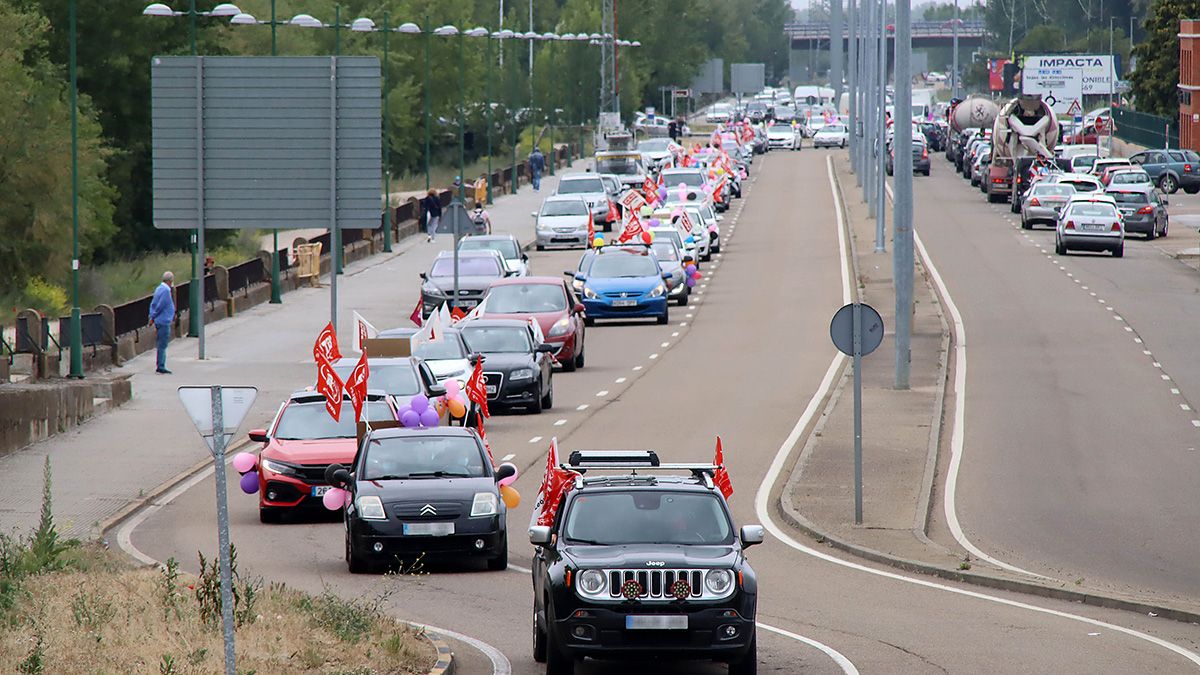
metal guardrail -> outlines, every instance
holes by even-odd
[[[6,356],[8,363],[11,367],[14,364],[15,354],[16,353],[12,345],[7,342],[4,337],[4,329],[3,325],[0,325],[0,358],[4,358]]]
[[[1116,128],[1115,133],[1116,137],[1131,143],[1151,148],[1180,148],[1178,119],[1165,117],[1114,107],[1112,111]]]
[[[228,289],[231,296],[240,292],[244,295],[248,295],[250,287],[254,284],[264,282],[267,278],[267,273],[261,259],[255,258],[229,268],[228,269]],[[281,269],[282,271],[285,255],[280,257]]]

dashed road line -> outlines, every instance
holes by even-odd
[[[527,441],[531,444],[536,443],[541,441],[543,437],[539,436],[535,436],[531,438]]]

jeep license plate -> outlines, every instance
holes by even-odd
[[[631,307],[636,305],[637,301],[633,299],[617,299],[612,301],[612,306],[617,307]]]
[[[446,536],[454,534],[454,522],[429,522],[427,523],[403,523],[403,535],[416,536]]]
[[[688,626],[688,615],[627,615],[626,620],[626,629],[631,630],[686,630]]]
[[[326,493],[327,493],[332,486],[325,485],[323,486],[312,486],[311,491],[311,497],[322,497]]]

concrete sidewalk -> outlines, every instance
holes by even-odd
[[[313,383],[312,341],[330,317],[330,294],[326,278],[321,288],[304,288],[287,294],[280,305],[263,304],[206,328],[206,360],[198,361],[195,339],[175,339],[169,348],[168,365],[174,375],[156,375],[154,351],[139,356],[113,372],[132,374],[133,399],[127,404],[76,429],[0,458],[0,474],[5,475],[5,489],[0,492],[0,532],[27,531],[36,525],[41,503],[43,459],[49,455],[53,471],[52,490],[55,517],[63,535],[77,537],[96,536],[98,525],[157,486],[210,456],[178,400],[176,389],[183,385],[251,385],[259,388],[258,398],[241,430],[265,426],[286,396]],[[413,235],[396,246],[392,254],[378,254],[348,265],[338,281],[338,327],[347,349],[353,310],[359,312],[380,329],[406,325],[419,296],[418,272],[426,271],[438,252],[452,247],[452,237],[442,235],[433,244]],[[540,193],[525,185],[516,195],[498,197],[490,212],[496,233],[514,233],[522,243],[533,240],[533,222],[528,213],[539,209],[542,199],[554,191],[558,176],[544,176]],[[570,170],[582,171],[589,159],[577,161]]]

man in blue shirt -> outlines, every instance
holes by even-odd
[[[156,372],[162,374],[171,374],[166,367],[166,356],[171,327],[176,311],[172,292],[173,278],[173,273],[168,271],[163,273],[162,282],[155,290],[149,309],[149,320],[156,327],[157,365]]]
[[[539,148],[535,146],[528,159],[528,164],[531,174],[531,180],[534,191],[539,191],[542,174],[546,166],[545,157],[542,153]]]

